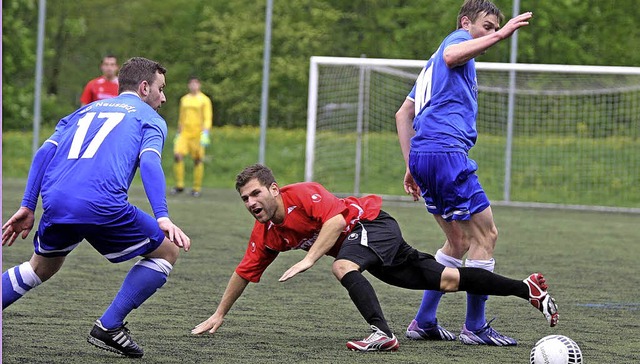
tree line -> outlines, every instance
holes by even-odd
[[[266,1],[244,0],[48,0],[47,5],[42,122],[52,124],[79,106],[79,97],[86,82],[100,73],[99,64],[103,54],[115,54],[121,63],[131,56],[142,56],[159,61],[168,68],[166,93],[168,101],[159,111],[171,126],[176,124],[179,97],[187,92],[186,84],[189,76],[196,75],[203,80],[203,91],[213,98],[216,125],[255,125],[259,122]],[[306,116],[309,58],[314,55],[383,58],[428,59],[446,35],[455,29],[457,13],[463,0],[426,1],[422,0],[274,0],[268,113],[269,125],[289,128],[305,126]],[[640,52],[635,51],[640,41],[639,14],[635,0],[600,1],[596,0],[521,0],[521,11],[534,11],[534,17],[529,27],[519,31],[518,62],[626,66],[640,66]],[[3,20],[3,130],[30,130],[32,123],[38,0],[13,0],[2,2]],[[477,60],[485,62],[509,62],[510,42],[501,42]],[[512,0],[494,0],[508,19],[512,16]]]

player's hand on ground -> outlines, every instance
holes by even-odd
[[[279,279],[280,282],[283,282],[293,277],[299,273],[301,273],[307,270],[312,267],[314,263],[304,259],[294,265],[286,271],[285,272]]]
[[[179,247],[183,248],[187,252],[190,248],[190,238],[177,226],[167,217],[164,217],[157,220],[160,228],[165,234],[169,240]]]
[[[407,170],[404,177],[404,181],[403,183],[404,189],[406,193],[411,195],[414,201],[418,201],[418,200],[420,196],[420,190],[411,174],[409,170]]]
[[[502,35],[502,39],[510,37],[515,31],[521,27],[529,24],[528,20],[532,19],[533,13],[531,12],[525,12],[511,19],[500,29],[497,31]]]
[[[26,207],[21,207],[2,227],[3,231],[2,236],[2,244],[3,246],[8,243],[8,247],[12,245],[18,236],[22,233],[22,239],[26,238],[34,225],[35,218],[34,211],[33,211]]]
[[[191,330],[191,333],[195,335],[201,334],[208,331],[211,334],[215,333],[219,327],[224,323],[224,319],[215,313],[214,314]]]

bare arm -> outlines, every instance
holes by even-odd
[[[528,20],[534,15],[530,12],[526,12],[515,17],[508,21],[504,27],[493,33],[477,38],[448,46],[444,51],[444,60],[448,67],[452,68],[463,64],[485,52],[489,48],[500,41],[509,37],[518,29],[529,24]]]
[[[303,259],[287,270],[279,279],[279,281],[283,282],[293,277],[297,274],[305,271],[310,268],[335,245],[338,238],[346,226],[346,222],[343,216],[340,214],[331,218],[324,223],[315,242],[313,244]]]
[[[411,100],[407,98],[403,103],[396,113],[395,116],[397,131],[402,153],[406,164],[408,166],[409,155],[410,151],[410,140],[415,134],[413,127],[413,122],[415,114],[415,103]]]
[[[215,312],[206,320],[197,325],[191,332],[193,334],[201,334],[208,330],[208,332],[212,334],[216,332],[218,328],[224,323],[224,317],[228,312],[236,301],[241,295],[249,283],[249,281],[241,277],[234,271],[230,279],[220,302]]]
[[[397,131],[400,144],[405,163],[406,169],[403,184],[405,192],[413,197],[414,201],[418,200],[420,192],[418,187],[410,173],[408,165],[410,150],[410,144],[411,138],[415,135],[415,131],[413,128],[413,121],[415,113],[415,103],[409,99],[406,99],[395,115]]]

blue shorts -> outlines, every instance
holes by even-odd
[[[491,205],[475,173],[478,168],[476,162],[469,158],[465,152],[415,152],[411,151],[409,159],[409,165],[410,171],[415,181],[420,188],[428,211],[433,214],[437,214],[447,221],[458,220],[469,220],[473,214],[481,212]]]
[[[109,224],[51,223],[46,221],[46,214],[41,220],[34,238],[34,250],[36,254],[47,257],[66,256],[85,238],[100,254],[113,263],[123,262],[138,256],[150,253],[159,247],[165,238],[163,231],[159,227],[156,219],[134,206],[130,206],[129,212]]]

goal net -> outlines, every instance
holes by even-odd
[[[640,212],[640,76],[640,68],[489,63],[477,62],[479,112],[477,118],[478,140],[470,155],[480,165],[477,173],[484,188],[492,202],[528,206],[562,206],[589,209],[606,209]],[[370,193],[400,197],[404,195],[402,184],[405,168],[396,133],[395,114],[411,89],[416,78],[426,61],[329,57],[312,57],[310,65],[305,180],[321,182],[331,191],[360,195]]]

